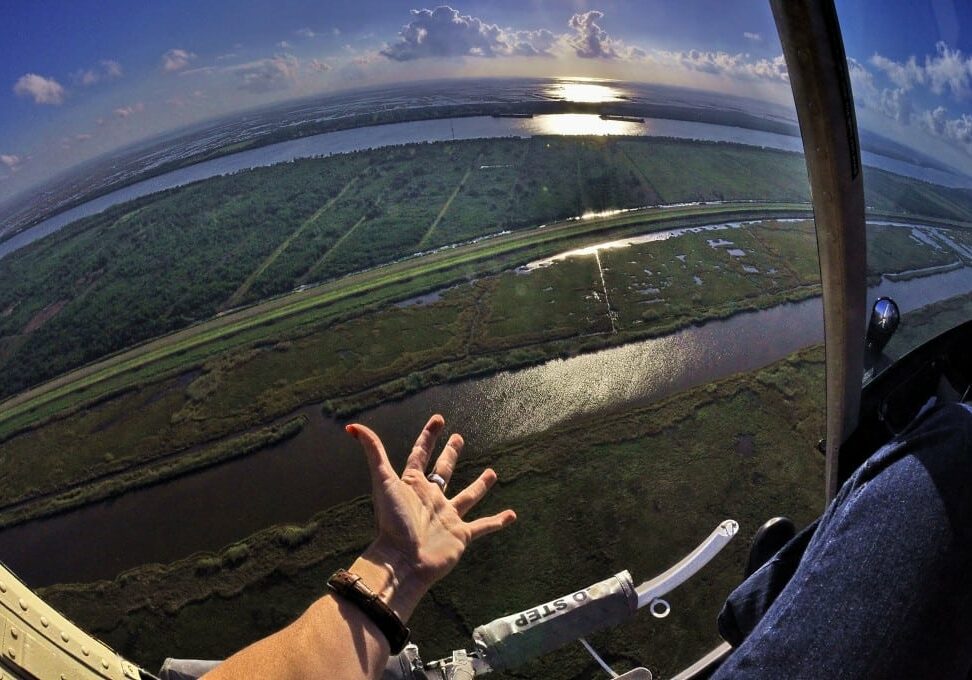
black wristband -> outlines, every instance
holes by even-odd
[[[390,644],[392,656],[400,653],[409,640],[410,631],[392,609],[382,601],[377,594],[361,581],[361,577],[346,570],[340,568],[327,580],[327,586],[330,590],[355,604],[381,630]]]

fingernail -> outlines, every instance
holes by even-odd
[[[356,427],[352,424],[349,424],[345,426],[345,432],[354,437],[357,437],[357,431]]]

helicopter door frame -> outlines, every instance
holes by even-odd
[[[837,492],[840,449],[857,426],[862,389],[867,311],[865,209],[860,143],[846,57],[834,0],[770,0],[786,63],[800,127],[809,179],[816,231],[823,298],[826,369],[826,436],[825,500],[829,502]]]
[[[840,450],[857,427],[862,390],[867,309],[865,207],[860,145],[847,61],[834,0],[769,0],[779,35],[798,118],[808,172],[815,223],[823,298],[826,369],[826,436],[825,501],[829,503],[838,489]],[[732,651],[731,646],[723,642],[675,677],[679,680],[694,680],[709,677]]]

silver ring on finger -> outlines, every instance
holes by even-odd
[[[427,475],[427,480],[439,486],[444,494],[446,489],[447,485],[446,480],[440,475],[434,472]]]

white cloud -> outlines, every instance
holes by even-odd
[[[874,80],[873,74],[862,64],[854,58],[848,57],[847,59],[848,69],[853,91],[855,98],[874,93],[877,89]]]
[[[363,54],[359,54],[353,58],[352,57],[351,63],[356,65],[363,66],[375,63],[381,60],[381,54],[377,52],[368,52]]]
[[[78,83],[85,87],[90,86],[105,80],[111,80],[119,78],[123,76],[123,70],[119,62],[112,60],[101,60],[98,67],[81,70],[73,74],[74,80]]]
[[[966,113],[957,118],[949,118],[947,112],[944,107],[939,106],[932,110],[924,111],[915,117],[919,125],[932,134],[951,142],[961,144],[967,152],[972,152],[972,116]]]
[[[141,102],[136,102],[135,104],[114,109],[113,113],[117,118],[125,119],[137,113],[143,112],[145,108],[144,104]]]
[[[45,77],[32,73],[28,73],[18,79],[13,88],[14,93],[19,96],[31,96],[37,104],[44,104],[59,105],[63,102],[65,95],[65,89],[54,79]]]
[[[305,27],[299,29],[295,31],[295,35],[305,38],[314,38],[317,34],[310,28]]]
[[[100,78],[94,70],[90,69],[80,71],[75,74],[75,80],[84,86],[89,86],[98,82]]]
[[[335,27],[332,30],[332,34],[336,37],[341,35],[341,31],[339,28]]]
[[[105,77],[110,79],[113,78],[120,78],[123,74],[123,70],[119,62],[112,60],[101,60],[100,64],[101,64]]]
[[[292,49],[293,46],[292,46],[288,41],[284,40],[277,43],[277,47],[281,48],[282,49]]]
[[[912,112],[912,105],[906,89],[902,88],[886,88],[881,91],[879,106],[877,108],[884,114],[900,123],[906,124],[910,121]]]
[[[863,64],[852,58],[848,58],[848,67],[855,102],[858,106],[872,110],[903,124],[908,124],[912,115],[912,107],[909,92],[915,83],[920,82],[921,76],[917,76],[905,65],[890,65],[882,58],[876,59],[872,57],[870,62],[888,75],[891,80],[901,86],[894,88],[882,88],[877,85],[874,75]]]
[[[615,42],[597,22],[604,17],[604,13],[597,10],[593,10],[573,15],[568,22],[569,27],[573,30],[573,34],[567,37],[567,43],[574,51],[576,56],[587,59],[614,59],[622,57],[620,51],[616,49]]]
[[[510,48],[504,39],[503,33],[497,25],[488,23],[469,15],[462,15],[456,10],[447,6],[439,6],[433,10],[423,9],[410,11],[414,18],[400,30],[398,42],[385,47],[380,54],[396,61],[406,61],[426,57],[448,57],[465,56],[492,57],[510,52]]]
[[[12,171],[16,171],[16,170],[23,160],[20,156],[12,154],[0,154],[0,164],[2,164]]]
[[[879,54],[875,53],[869,61],[874,66],[886,74],[893,83],[903,90],[910,90],[915,84],[921,84],[925,82],[925,73],[924,68],[917,64],[916,58],[912,56],[904,63],[896,62]]]
[[[781,54],[772,59],[753,59],[747,54],[731,54],[719,51],[707,51],[693,49],[685,51],[668,51],[656,50],[647,55],[646,59],[670,66],[679,66],[686,69],[720,76],[745,79],[788,82],[788,73],[784,58]]]
[[[742,34],[745,39],[755,43],[760,43],[764,40],[760,33],[747,31]]]
[[[74,139],[79,142],[83,142],[92,139],[92,135],[85,133],[81,133],[75,135]]]
[[[950,90],[955,97],[965,97],[969,91],[970,68],[972,68],[972,59],[964,59],[960,50],[950,50],[945,42],[941,41],[935,44],[939,56],[931,58],[926,56],[925,63],[925,71],[931,90],[937,94]]]
[[[620,41],[612,40],[597,23],[604,14],[595,10],[574,16],[569,20],[570,33],[558,35],[548,29],[530,30],[516,30],[499,26],[470,15],[464,15],[450,6],[440,6],[434,9],[411,10],[412,20],[402,28],[396,41],[380,50],[380,55],[395,61],[407,61],[423,58],[471,57],[487,58],[517,56],[522,57],[552,57],[554,52],[570,51],[578,56],[592,58],[643,57],[644,52],[635,48],[627,48]]]
[[[174,72],[179,71],[187,67],[192,60],[196,58],[195,54],[186,50],[178,48],[174,48],[169,50],[162,55],[162,69],[166,72]]]
[[[550,51],[558,42],[558,36],[546,29],[541,29],[534,31],[516,31],[508,34],[508,38],[511,54],[519,56],[552,56]]]
[[[904,62],[899,62],[876,53],[869,59],[870,63],[884,73],[899,88],[907,92],[917,85],[926,85],[935,94],[949,93],[957,98],[966,98],[969,94],[972,75],[972,58],[966,58],[959,49],[950,49],[945,42],[940,41],[935,44],[936,56],[925,55],[923,66],[913,55]]]
[[[240,89],[255,93],[262,93],[274,90],[285,89],[295,82],[301,62],[297,57],[287,54],[281,54],[268,59],[264,59],[235,67],[231,70],[237,73],[240,81]]]
[[[314,71],[322,73],[329,71],[332,68],[329,64],[318,59],[311,59],[308,63],[309,68]]]

